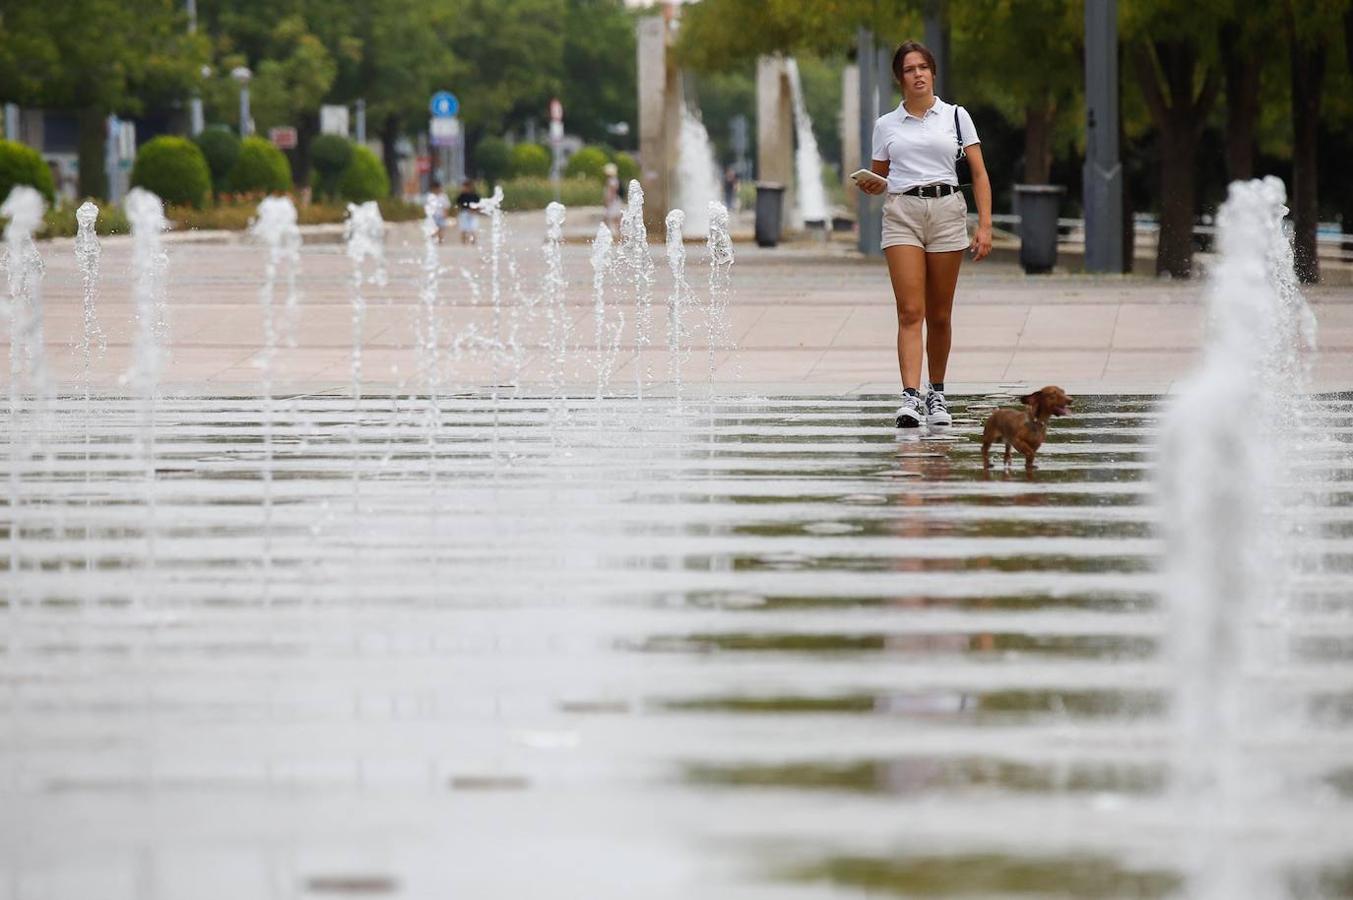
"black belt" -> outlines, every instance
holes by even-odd
[[[904,195],[915,196],[932,199],[937,199],[957,192],[961,189],[957,185],[943,184],[917,186],[901,192]]]

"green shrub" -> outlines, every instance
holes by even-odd
[[[531,177],[546,177],[550,174],[551,164],[551,155],[549,151],[537,144],[521,143],[512,147],[510,171],[511,177],[515,179]]]
[[[45,216],[44,223],[37,236],[41,238],[74,237],[78,232],[78,224],[76,214],[79,204],[66,202],[48,210]],[[122,207],[114,205],[104,205],[99,207],[99,212],[95,222],[95,230],[98,235],[126,234],[130,233],[130,227]]]
[[[503,210],[531,210],[542,209],[555,199],[555,186],[548,177],[529,177],[512,179],[502,184],[504,195]],[[603,185],[598,181],[587,178],[564,178],[559,183],[559,201],[568,207],[599,206],[603,201]]]
[[[565,177],[585,177],[601,181],[605,180],[604,167],[611,161],[603,148],[592,146],[587,146],[577,151],[569,160],[564,171]]]
[[[325,134],[317,137],[310,143],[310,157],[313,171],[312,184],[317,196],[324,198],[334,198],[338,196],[338,182],[353,158],[353,143],[337,134]]]
[[[640,178],[640,169],[638,164],[632,156],[624,152],[615,152],[610,160],[618,167],[618,177],[622,186],[627,186],[631,180]]]
[[[292,180],[290,165],[284,154],[267,140],[256,137],[248,137],[241,142],[239,154],[229,173],[228,180],[230,190],[235,193],[267,193],[291,190]]]
[[[162,136],[150,140],[137,151],[131,175],[131,184],[153,192],[168,205],[183,205],[201,207],[208,197],[211,186],[210,171],[205,157],[196,144],[186,138],[170,136]]]
[[[14,186],[20,184],[32,186],[43,195],[50,207],[54,201],[54,185],[50,169],[37,151],[20,143],[0,139],[0,204],[6,199]]]
[[[352,157],[340,178],[338,184],[338,193],[345,201],[356,202],[384,198],[390,194],[389,178],[381,161],[368,147],[354,145]]]
[[[240,153],[241,142],[237,135],[226,126],[215,125],[203,130],[194,140],[206,159],[210,173],[213,190],[218,194],[228,190],[228,176]]]
[[[474,157],[475,164],[481,177],[490,185],[496,184],[508,175],[512,165],[512,152],[506,142],[497,137],[488,137],[481,140],[476,147]]]

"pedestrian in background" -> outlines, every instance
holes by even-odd
[[[474,209],[474,205],[480,202],[481,198],[472,179],[466,178],[462,184],[462,188],[455,201],[458,210],[457,219],[462,244],[471,244],[476,242],[478,226],[478,212]]]

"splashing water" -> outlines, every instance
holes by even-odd
[[[436,449],[436,424],[439,419],[438,399],[441,377],[440,340],[438,324],[439,278],[441,272],[438,216],[442,214],[441,197],[429,193],[424,205],[425,216],[421,224],[424,241],[421,269],[420,304],[420,316],[417,326],[417,350],[420,379],[427,398],[425,423],[430,456],[434,464],[429,467],[430,479],[435,471]]]
[[[622,242],[616,262],[627,270],[632,283],[635,312],[635,340],[636,350],[635,371],[637,400],[643,400],[645,383],[652,379],[644,353],[652,341],[653,325],[652,309],[655,268],[649,248],[647,231],[644,221],[644,193],[638,180],[632,180],[629,187],[627,207],[622,217],[621,230]]]
[[[366,310],[364,284],[384,285],[386,281],[384,262],[384,223],[376,201],[368,201],[361,204],[348,204],[348,219],[345,224],[346,254],[352,264],[351,287],[352,319],[352,394],[354,417],[351,439],[354,463],[352,475],[354,511],[359,507],[360,481],[359,477],[358,432],[361,423],[362,389],[362,352]]]
[[[564,274],[562,253],[563,227],[566,215],[566,208],[558,202],[551,202],[545,209],[546,235],[543,249],[546,265],[543,287],[548,330],[547,345],[550,357],[548,377],[552,395],[560,402],[564,394],[564,367],[567,354],[570,322],[566,304],[567,281]]]
[[[672,286],[669,300],[668,327],[669,377],[680,401],[681,393],[685,329],[684,315],[690,288],[685,276],[686,254],[682,231],[685,217],[684,211],[677,209],[669,212],[666,218],[666,246],[668,263],[671,274]]]
[[[153,398],[157,392],[160,373],[164,362],[167,327],[164,282],[168,260],[163,248],[162,236],[168,225],[160,198],[144,189],[133,188],[128,194],[124,205],[133,236],[133,277],[136,324],[134,363],[129,379],[142,398]]]
[[[33,238],[35,231],[41,226],[46,205],[40,193],[26,185],[16,185],[0,207],[0,216],[9,219],[4,231],[5,259],[10,299],[11,414],[16,416],[25,384],[34,394],[41,396],[45,391],[45,364],[41,283],[44,267]]]
[[[96,233],[95,226],[99,210],[96,204],[87,200],[76,210],[77,232],[75,243],[75,252],[82,281],[82,334],[79,346],[82,364],[81,382],[83,394],[88,404],[91,388],[91,370],[96,358],[101,358],[106,350],[106,338],[99,323],[96,313],[101,245]]]
[[[263,494],[262,503],[264,516],[263,531],[264,546],[262,562],[265,573],[270,571],[272,564],[272,506],[274,394],[273,381],[277,339],[274,305],[275,286],[279,267],[286,261],[291,289],[288,296],[288,304],[294,303],[294,284],[301,240],[295,207],[290,197],[270,197],[262,199],[250,228],[250,235],[268,245],[264,282],[259,292],[262,317],[264,344],[259,359],[264,407],[262,413],[263,446],[264,460],[262,471]],[[288,330],[293,334],[290,343],[294,345],[294,319],[289,322]],[[265,586],[272,580],[265,575]]]
[[[168,259],[163,247],[163,233],[168,226],[160,197],[141,188],[133,188],[127,195],[124,206],[131,227],[133,242],[133,288],[136,322],[134,345],[134,363],[129,378],[139,399],[140,421],[138,432],[145,490],[145,539],[144,564],[150,576],[142,585],[140,598],[143,605],[155,599],[156,545],[156,448],[155,413],[161,372],[165,361],[168,332],[165,284]]]
[[[1166,414],[1160,438],[1160,491],[1173,657],[1177,667],[1174,721],[1178,736],[1177,791],[1199,818],[1189,871],[1193,898],[1238,898],[1276,895],[1275,873],[1255,871],[1233,834],[1238,823],[1257,820],[1274,786],[1247,753],[1246,744],[1261,733],[1274,736],[1283,718],[1273,699],[1274,656],[1264,648],[1286,644],[1273,616],[1285,609],[1293,561],[1283,540],[1291,489],[1286,474],[1307,453],[1300,430],[1284,427],[1280,410],[1293,408],[1303,387],[1301,358],[1314,333],[1310,312],[1295,286],[1290,250],[1282,230],[1285,195],[1281,182],[1270,179],[1233,184],[1218,217],[1220,261],[1211,274],[1208,290],[1208,337],[1201,365],[1182,386]],[[1239,415],[1235,398],[1243,398],[1245,413]]]
[[[729,215],[725,205],[716,201],[708,203],[708,213],[710,224],[707,242],[707,249],[710,266],[706,304],[706,322],[709,359],[709,380],[712,388],[716,365],[715,349],[733,350],[734,346],[729,308],[731,296],[731,271],[734,260],[733,246],[729,229]]]
[[[263,242],[269,249],[265,270],[265,283],[263,288],[266,298],[261,294],[265,311],[265,328],[275,329],[273,318],[273,299],[277,274],[285,267],[286,291],[283,340],[288,347],[295,347],[298,307],[297,276],[299,272],[301,239],[296,208],[290,197],[266,197],[259,203],[256,216],[251,224],[250,231],[254,238]]]
[[[683,228],[688,237],[706,237],[710,226],[707,212],[710,203],[719,201],[721,197],[721,178],[707,130],[697,115],[687,108],[683,107],[678,148],[678,173],[675,205],[688,213]]]
[[[826,222],[828,218],[828,209],[825,190],[822,181],[822,161],[804,98],[797,60],[789,59],[786,64],[790,83],[797,144],[795,154],[796,191],[799,219],[803,222]]]
[[[608,270],[612,267],[613,239],[609,226],[604,222],[599,224],[593,244],[590,260],[593,271],[593,308],[597,386],[596,399],[603,399],[608,388],[612,369],[618,352],[620,335],[623,328],[623,312],[617,310],[617,321],[614,326],[608,328],[605,294],[605,281]]]

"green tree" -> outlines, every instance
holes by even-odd
[[[474,161],[478,171],[491,187],[502,180],[509,172],[511,164],[511,149],[505,141],[497,137],[485,137],[475,146]]]
[[[538,144],[522,143],[513,146],[511,154],[511,173],[513,177],[544,177],[549,174],[551,166],[551,159],[550,152]]]
[[[1042,184],[1049,182],[1052,164],[1058,148],[1068,146],[1079,136],[1082,123],[1079,103],[1083,95],[1082,53],[1084,12],[1082,0],[973,0],[953,5],[954,59],[959,94],[949,99],[969,106],[983,101],[1001,111],[1006,120],[1022,124],[1024,136],[1023,183]],[[1038,47],[1036,57],[1031,57],[1031,47]]]
[[[188,205],[199,209],[205,202],[211,190],[210,172],[205,158],[196,144],[184,138],[172,136],[161,136],[147,142],[138,151],[131,174],[131,183],[155,193],[168,205]]]
[[[1156,130],[1159,148],[1159,174],[1160,220],[1156,272],[1184,279],[1192,274],[1193,232],[1197,198],[1196,171],[1199,140],[1222,87],[1216,42],[1217,10],[1205,2],[1182,8],[1168,0],[1134,0],[1124,6],[1122,21],[1126,58]]]
[[[52,3],[45,0],[6,0],[0,15],[0,102],[14,102],[22,106],[77,110],[80,124],[80,192],[93,196],[104,196],[103,121],[107,114],[135,115],[151,108],[168,106],[187,97],[200,78],[198,70],[208,56],[205,37],[188,35],[181,5],[173,0],[84,0]]]
[[[608,140],[607,124],[624,121],[631,126],[631,135],[637,135],[637,88],[635,20],[620,0],[567,0],[563,21],[562,80],[560,97],[564,105],[568,129],[588,142],[597,143]]]
[[[1293,218],[1293,247],[1297,273],[1303,282],[1318,282],[1320,277],[1316,235],[1318,219],[1318,136],[1329,58],[1333,53],[1335,39],[1349,9],[1349,0],[1283,0],[1284,33],[1288,43],[1291,65],[1291,99],[1293,134],[1293,175],[1290,202]]]
[[[456,28],[450,46],[459,63],[457,93],[462,103],[462,117],[472,146],[484,135],[501,136],[508,128],[520,125],[529,119],[543,120],[551,97],[561,96],[565,0],[454,0]],[[578,87],[587,90],[600,90],[602,86],[593,84]]]

